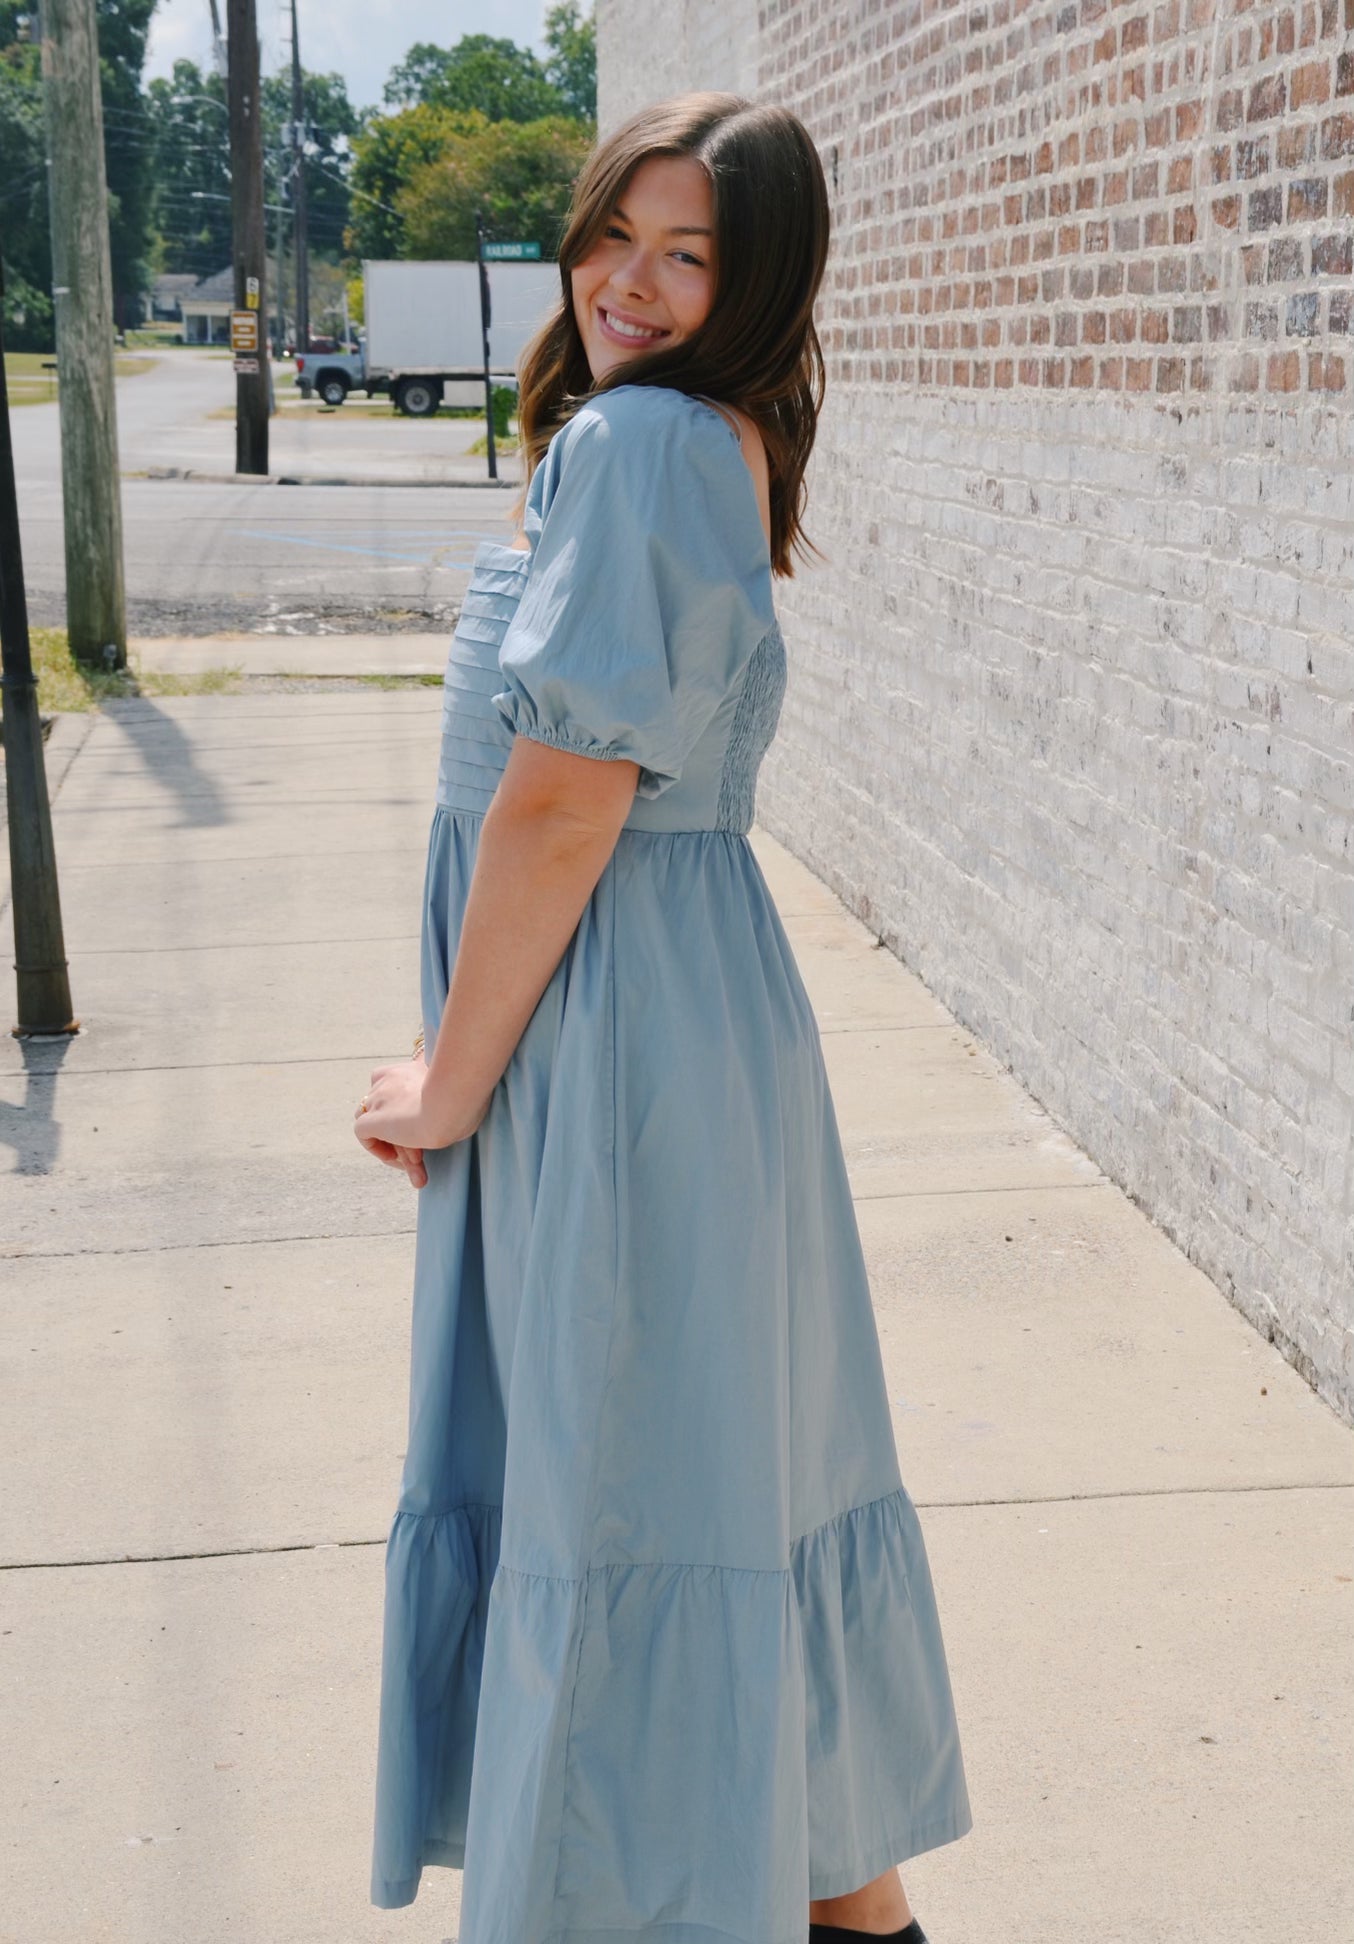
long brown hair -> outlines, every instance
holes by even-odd
[[[805,468],[813,445],[826,378],[812,312],[828,249],[829,204],[819,156],[801,121],[786,109],[719,92],[692,92],[652,105],[639,112],[595,148],[580,173],[559,252],[561,302],[519,357],[519,427],[528,483],[555,431],[589,398],[619,385],[663,385],[740,407],[756,420],[770,462],[771,566],[778,575],[793,576],[792,551],[821,553],[802,531]],[[709,314],[699,329],[675,345],[626,360],[594,382],[573,310],[570,271],[590,253],[640,162],[659,155],[694,157],[713,183],[716,285]],[[520,522],[525,488],[515,507]]]

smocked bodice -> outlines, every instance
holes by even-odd
[[[504,688],[498,653],[528,579],[532,554],[488,539],[480,543],[446,662],[437,802],[451,811],[482,813],[488,807],[512,745],[515,732],[492,698]],[[747,661],[740,680],[723,699],[710,723],[687,756],[679,780],[655,799],[636,796],[624,828],[649,831],[720,830],[747,832],[754,820],[756,775],[776,730],[786,684],[785,649],[779,626],[774,621]]]

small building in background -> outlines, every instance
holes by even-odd
[[[230,315],[233,307],[234,287],[234,270],[229,266],[204,279],[190,279],[190,287],[177,293],[184,343],[228,345],[230,340]]]

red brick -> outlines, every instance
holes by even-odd
[[[1333,214],[1354,215],[1354,171],[1350,171],[1333,179]]]
[[[1095,361],[1091,356],[1074,357],[1070,363],[1070,384],[1076,388],[1089,388],[1093,386]]]
[[[1239,125],[1243,117],[1243,96],[1239,90],[1229,90],[1219,96],[1215,112],[1215,125],[1220,132],[1227,132]]]
[[[1134,392],[1147,392],[1151,387],[1153,363],[1151,358],[1143,359],[1126,359],[1125,364],[1125,389]]]
[[[1110,390],[1118,390],[1122,388],[1123,378],[1123,361],[1118,358],[1109,358],[1101,361],[1098,374],[1098,381],[1101,387]]]
[[[1157,361],[1156,390],[1161,391],[1172,391],[1184,389],[1185,366],[1183,360],[1176,358],[1162,358]]]
[[[1225,146],[1213,148],[1210,153],[1210,179],[1215,184],[1231,179],[1231,149]]]
[[[1200,100],[1178,103],[1175,110],[1175,139],[1179,142],[1192,141],[1197,135],[1203,121],[1203,105]]]
[[[1164,343],[1169,341],[1169,315],[1164,310],[1146,310],[1141,319],[1141,340],[1150,343]]]
[[[1191,155],[1184,155],[1172,158],[1167,177],[1167,193],[1173,195],[1185,193],[1191,189],[1193,180],[1193,164]]]
[[[1354,93],[1354,52],[1347,51],[1340,54],[1338,59],[1335,86],[1335,92],[1338,97]]]
[[[1284,77],[1280,75],[1270,75],[1253,84],[1247,104],[1246,120],[1252,122],[1273,118],[1284,111],[1286,94]]]
[[[1258,390],[1259,386],[1260,371],[1258,358],[1251,354],[1245,354],[1236,360],[1231,370],[1230,379],[1231,390],[1248,392]]]
[[[1307,178],[1290,182],[1288,186],[1287,221],[1291,223],[1315,220],[1324,216],[1327,208],[1329,188],[1327,180],[1323,178]]]
[[[1275,138],[1277,164],[1280,168],[1294,170],[1308,166],[1315,160],[1317,148],[1318,130],[1315,124],[1290,122],[1280,127]]]
[[[1194,242],[1197,228],[1197,218],[1193,206],[1177,208],[1174,212],[1172,227],[1172,239],[1177,245]]]
[[[1290,104],[1293,109],[1324,102],[1330,97],[1331,87],[1329,62],[1325,60],[1306,63],[1294,70],[1290,84]]]
[[[1342,114],[1330,118],[1321,125],[1321,153],[1326,160],[1354,154],[1354,114]]]
[[[1267,390],[1273,392],[1289,392],[1299,388],[1301,380],[1301,360],[1298,351],[1270,353],[1267,359],[1265,381]]]
[[[1083,313],[1081,320],[1081,333],[1083,342],[1092,343],[1104,343],[1106,335],[1106,313],[1099,311]]]
[[[1230,229],[1236,228],[1239,220],[1240,210],[1240,198],[1234,194],[1213,200],[1212,211],[1214,220],[1219,226]]]

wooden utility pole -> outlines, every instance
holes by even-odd
[[[126,623],[115,387],[112,288],[95,0],[42,0],[42,49],[60,410],[67,622],[70,650],[82,661],[106,668],[126,667]]]
[[[4,363],[3,336],[0,331],[0,654],[6,784],[18,1013],[15,1035],[67,1034],[79,1029],[73,1018],[37,694],[28,626]],[[3,318],[3,271],[0,267],[0,314]]]
[[[306,126],[302,69],[299,50],[298,0],[291,0],[292,28],[292,81],[291,94],[293,161],[293,236],[296,266],[296,350],[304,354],[309,348],[308,220],[304,146]]]
[[[229,110],[234,287],[232,337],[237,385],[236,424],[236,469],[238,473],[267,474],[268,468],[269,420],[266,329],[266,237],[264,217],[263,162],[259,51],[254,0],[228,0],[228,106]]]

